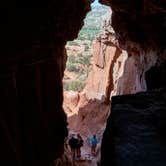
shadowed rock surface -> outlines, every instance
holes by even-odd
[[[157,165],[162,166],[166,165],[165,159],[166,151],[165,136],[164,131],[166,126],[165,123],[166,119],[165,112],[165,90],[158,90],[161,88],[165,88],[165,67],[164,63],[166,55],[166,28],[165,24],[166,10],[166,1],[140,0],[133,1],[127,0],[101,0],[99,1],[112,7],[112,22],[111,24],[115,31],[117,42],[122,50],[126,51],[127,57],[123,70],[124,71],[117,84],[117,94],[121,95],[126,94],[135,93],[141,91],[145,92],[131,95],[112,97],[111,112],[107,122],[107,126],[103,136],[101,156],[101,166],[111,166],[109,165],[120,166],[128,166],[132,165],[141,166]],[[155,92],[154,89],[158,89]]]
[[[139,93],[134,95],[128,95],[112,97],[112,112],[107,122],[107,126],[103,137],[102,148],[102,166],[108,166],[112,165],[117,166],[151,166],[149,165],[158,166],[166,166],[165,156],[166,158],[166,136],[165,132],[166,124],[166,92],[163,90],[157,91],[143,93]]]
[[[16,0],[17,1],[8,0],[1,2],[0,8],[0,38],[1,42],[0,51],[0,136],[1,134],[0,141],[0,165],[9,166],[7,165],[32,166],[48,166],[54,160],[60,157],[63,153],[63,149],[64,139],[67,135],[67,119],[62,107],[63,97],[62,79],[66,60],[65,48],[66,41],[76,38],[77,34],[83,23],[83,20],[89,8],[89,2],[84,0],[65,0],[57,1],[33,0],[26,1]]]
[[[166,78],[165,80],[166,72],[166,62],[161,63],[160,65],[152,67],[146,72],[146,76],[147,88],[149,90],[157,89],[166,87]]]
[[[119,39],[122,45],[123,42],[123,44],[129,40],[140,44],[143,48],[147,49],[151,47],[152,46],[156,45],[162,48],[163,49],[165,49],[165,31],[166,25],[165,27],[166,1],[164,0],[159,1],[151,0],[137,0],[133,1],[129,0],[100,0],[101,3],[111,6],[113,12],[112,17],[112,25],[114,29],[119,35]]]

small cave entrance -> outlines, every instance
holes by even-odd
[[[102,5],[96,0],[91,5],[91,11],[87,15],[84,21],[84,24],[77,37],[75,40],[67,42],[66,47],[67,57],[66,68],[64,72],[63,85],[63,91],[64,97],[63,108],[67,115],[68,121],[69,136],[67,142],[68,143],[72,135],[77,138],[78,132],[82,137],[84,141],[84,145],[81,149],[81,156],[85,161],[92,160],[94,156],[91,156],[91,153],[89,143],[89,137],[95,134],[100,142],[101,144],[102,134],[105,128],[104,123],[106,123],[106,116],[107,112],[104,112],[102,116],[100,110],[106,109],[102,106],[100,106],[100,101],[95,100],[87,99],[84,91],[85,86],[86,86],[89,74],[91,72],[93,63],[92,61],[93,55],[93,42],[95,41],[96,37],[100,32],[102,28],[103,23],[108,17],[108,15],[111,15],[111,11],[109,7]],[[104,106],[108,109],[109,111],[108,106]],[[90,164],[86,163],[87,166]],[[68,145],[68,146],[70,150],[70,146]]]
[[[149,69],[145,74],[145,77],[147,86],[147,90],[153,90],[162,88],[166,88],[166,81],[165,77],[166,73],[166,61],[162,63],[158,66],[154,66]]]

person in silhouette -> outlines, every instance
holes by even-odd
[[[83,140],[80,134],[77,134],[77,141],[78,139],[77,146],[77,150],[76,148],[77,154],[77,158],[80,158],[81,156],[81,148],[83,145]]]
[[[95,156],[96,154],[96,147],[98,142],[95,134],[89,138],[89,142],[91,147],[91,154]]]
[[[73,134],[72,134],[71,138],[69,140],[69,144],[71,151],[73,160],[77,159],[76,158],[77,149],[78,139],[74,137],[76,136]]]

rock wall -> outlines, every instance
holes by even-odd
[[[125,35],[123,33],[119,33],[119,28],[116,33],[112,27],[116,26],[109,16],[108,18],[104,23],[102,31],[97,37],[93,45],[93,69],[89,76],[89,79],[85,89],[88,98],[94,98],[101,99],[105,98],[106,103],[109,103],[110,98],[114,95],[127,94],[131,94],[142,91],[146,91],[147,87],[145,78],[145,74],[151,67],[159,65],[165,58],[165,54],[164,47],[158,47],[156,40],[156,43],[149,38],[148,41],[144,40],[144,45],[142,42],[138,43],[138,42],[126,37],[121,39],[121,35]],[[151,45],[147,46],[146,45],[150,39],[152,41]],[[113,14],[114,17],[114,11]]]
[[[92,57],[93,68],[91,74],[90,72],[88,82],[84,90],[85,91],[88,98],[93,98],[102,99],[102,101],[105,97],[109,98],[112,90],[113,91],[114,90],[116,94],[116,92],[118,79],[122,76],[123,72],[124,65],[127,58],[127,56],[126,51],[124,51],[118,46],[117,41],[115,37],[115,33],[112,27],[111,26],[111,18],[109,17],[107,21],[106,19],[104,25],[103,23],[103,28],[101,33],[97,36],[96,40],[93,45],[93,59]],[[111,12],[110,10],[110,14],[111,16]]]
[[[63,149],[64,139],[67,135],[67,119],[62,107],[63,97],[62,79],[66,60],[64,45],[65,46],[67,40],[73,40],[77,35],[83,23],[83,20],[86,14],[90,9],[90,1],[80,0],[43,1],[35,0],[23,1],[19,0],[13,1],[8,0],[1,3],[0,10],[1,13],[0,18],[1,19],[0,28],[1,43],[0,50],[0,99],[1,103],[0,108],[0,151],[2,155],[0,157],[0,164],[5,166],[12,165],[27,166],[25,165],[46,166],[50,165],[52,161],[60,157],[63,153]]]
[[[102,166],[112,165],[117,166],[128,166],[132,165],[143,166],[152,165],[156,166],[158,165],[163,166],[166,164],[165,159],[166,150],[165,145],[165,136],[164,132],[165,128],[165,95],[165,89],[164,83],[166,79],[164,75],[165,71],[165,67],[164,63],[166,55],[166,39],[165,41],[166,31],[165,21],[166,13],[166,1],[148,1],[144,0],[140,1],[120,0],[101,0],[99,1],[112,7],[112,24],[111,24],[115,31],[116,47],[120,47],[121,51],[125,51],[127,56],[123,66],[123,73],[118,80],[116,85],[114,81],[114,75],[109,79],[111,84],[109,90],[106,89],[106,96],[107,102],[111,95],[117,94],[123,96],[112,97],[111,104],[111,113],[108,119],[106,129],[104,133],[102,142],[101,163]],[[122,95],[125,94],[130,94],[135,92],[136,94],[130,95]],[[153,78],[157,75],[154,70],[158,73],[156,78]],[[145,91],[141,93],[137,93],[136,92]],[[162,91],[158,89],[164,88]],[[112,56],[116,57],[116,54]]]
[[[102,147],[101,166],[108,166],[112,165],[117,166],[130,166],[134,165],[139,166],[147,166],[151,165],[156,166],[162,166],[166,165],[165,156],[166,158],[166,144],[165,140],[166,136],[165,134],[166,120],[166,115],[165,110],[166,104],[166,94],[164,90],[159,90],[161,91],[156,91],[139,93],[132,95],[128,95],[118,96],[112,97],[111,105],[112,109],[111,115],[107,121],[107,126],[103,136]]]
[[[146,91],[147,89],[147,87],[145,78],[145,74],[151,67],[156,65],[157,63],[157,52],[152,50],[146,53],[140,49],[138,49],[139,51],[138,50],[139,55],[135,55],[134,52],[130,57],[129,56],[125,62],[125,64],[123,70],[123,76],[120,77],[118,81],[117,89],[116,94],[120,95],[123,94],[131,94],[142,91]]]
[[[165,49],[165,14],[166,10],[165,8],[166,4],[165,0],[157,1],[149,0],[151,1],[143,0],[138,0],[134,1],[128,0],[100,0],[101,3],[106,4],[112,8],[112,25],[116,33],[118,33],[119,37],[119,41],[122,45],[129,41],[134,41],[132,42],[138,43],[145,49],[153,48],[154,46],[158,47],[162,50]]]

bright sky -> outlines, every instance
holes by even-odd
[[[101,6],[101,4],[97,1],[99,0],[95,0],[91,5],[92,6]]]

